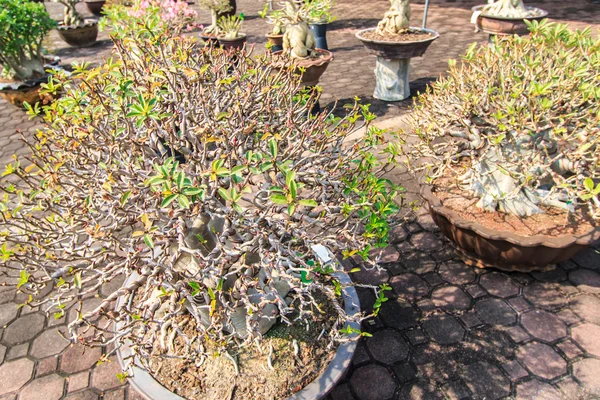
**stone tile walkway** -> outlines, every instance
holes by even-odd
[[[430,218],[423,215],[394,233],[394,243],[383,254],[384,272],[354,273],[356,281],[374,284],[389,283],[393,289],[379,316],[363,327],[374,336],[361,341],[350,372],[330,395],[328,400],[449,399],[600,399],[600,254],[597,249],[589,249],[550,272],[527,274],[472,269],[461,262],[445,240],[441,239]],[[68,344],[58,333],[66,326],[65,320],[45,316],[40,310],[16,307],[25,300],[10,287],[0,287],[0,400],[109,399],[141,399],[138,394],[116,378],[119,369],[115,360],[97,363],[106,349],[86,349]],[[342,104],[357,95],[372,105],[378,116],[388,118],[404,114],[413,100],[384,104],[372,98],[374,57],[368,56],[353,34],[359,29],[375,25],[387,8],[388,1],[339,0],[335,10],[340,19],[332,24],[327,39],[337,58],[322,78],[324,106],[339,98]],[[487,40],[482,33],[475,34],[469,22],[470,8],[479,1],[431,0],[428,26],[439,31],[441,35],[423,58],[413,60],[411,82],[413,94],[445,71],[448,58],[458,58],[471,42]],[[40,126],[38,120],[29,121],[24,112],[0,100],[0,167],[9,162],[13,153],[26,154],[17,129],[28,137]],[[560,1],[548,0],[528,3],[548,9],[554,19],[581,28],[590,25],[597,34],[600,26],[600,7],[587,0]],[[111,54],[107,33],[101,33],[99,45],[85,49],[67,48],[53,31],[47,46],[67,63],[80,58],[97,63]],[[262,3],[258,0],[239,0],[239,8],[247,17],[244,29],[260,51],[267,28],[257,15]],[[360,290],[361,301],[367,312],[375,301],[371,292]],[[423,1],[415,1],[413,7],[413,25],[420,25]],[[107,288],[81,306],[88,310],[112,290]],[[61,9],[57,4],[46,4],[52,15],[57,17]],[[69,309],[66,319],[73,318],[80,304]],[[201,13],[201,22],[208,21],[207,13]],[[407,187],[415,184],[402,180]]]

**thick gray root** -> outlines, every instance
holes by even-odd
[[[379,22],[376,31],[379,35],[390,34],[398,34],[407,31],[410,26],[410,19],[411,13],[410,4],[410,0],[390,0],[391,6],[389,10],[384,14],[384,18]]]

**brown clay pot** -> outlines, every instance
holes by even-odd
[[[0,90],[0,96],[16,106],[23,107],[23,103],[26,102],[32,105],[40,101],[40,84],[31,87],[27,87],[21,88],[14,90],[10,89],[6,89]]]
[[[105,4],[106,0],[88,0],[90,1],[85,1],[86,6],[88,9],[93,15],[100,16],[102,15],[102,9]]]
[[[227,39],[223,37],[218,37],[218,41],[221,46],[223,50],[238,49],[236,50],[242,49],[244,45],[246,42],[247,38],[245,34],[240,34],[240,37],[233,39]]]
[[[481,14],[477,17],[476,25],[480,30],[488,34],[501,36],[518,34],[516,35],[526,35],[530,33],[524,19],[509,18],[496,16],[489,16]],[[530,21],[535,20],[539,21],[547,17],[548,12],[540,9],[540,16],[526,19]],[[484,6],[480,5],[472,8],[473,12],[480,11]],[[534,7],[526,7],[533,9]]]
[[[451,209],[444,206],[439,198],[434,194],[430,185],[421,185],[421,195],[427,203],[431,216],[441,231],[452,243],[466,264],[482,268],[491,267],[507,271],[516,271],[527,272],[552,268],[554,264],[565,261],[600,239],[600,226],[585,234],[578,236],[573,235],[549,236],[544,235],[524,236],[506,231],[497,231],[486,227],[476,222],[464,219]]]
[[[97,39],[98,33],[98,23],[94,20],[86,20],[84,25],[80,26],[67,26],[59,25],[58,30],[59,36],[68,44],[74,47],[88,47],[94,45]]]
[[[300,59],[294,60],[297,67],[301,67],[305,69],[304,73],[302,73],[302,82],[303,86],[314,86],[318,84],[320,78],[327,68],[330,62],[333,60],[334,56],[331,51],[320,49],[315,49],[315,52],[319,53],[320,57],[312,59]],[[282,51],[273,52],[274,56],[282,55]],[[299,69],[295,72],[301,74]]]
[[[283,49],[283,34],[276,35],[274,34],[266,34],[267,40],[270,45],[268,48],[270,48],[272,52],[274,52],[279,51]]]

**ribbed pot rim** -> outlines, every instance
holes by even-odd
[[[483,13],[479,16],[486,18],[491,19],[511,21],[518,21],[543,18],[548,16],[548,11],[545,10],[538,7],[529,6],[525,6],[526,9],[533,10],[539,10],[543,13],[541,15],[532,17],[522,17],[524,18],[510,17],[498,16],[483,14]],[[475,12],[479,11],[487,5],[478,5],[471,8],[472,11]]]
[[[420,195],[428,202],[429,206],[437,213],[447,218],[451,223],[460,228],[470,230],[483,237],[490,240],[506,241],[519,246],[526,247],[531,247],[544,246],[557,249],[566,248],[575,244],[584,246],[589,245],[600,239],[600,227],[596,227],[590,231],[582,235],[567,234],[558,236],[540,235],[526,236],[507,231],[500,231],[488,228],[474,221],[469,220],[462,217],[455,211],[443,205],[441,201],[432,191],[433,185],[421,184]]]

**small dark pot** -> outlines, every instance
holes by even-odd
[[[328,47],[326,35],[328,23],[321,23],[317,24],[309,24],[309,28],[316,40],[316,48],[319,49],[328,50]]]
[[[18,107],[24,108],[23,103],[26,102],[33,105],[41,100],[40,95],[40,83],[32,87],[27,87],[16,89],[4,89],[0,90],[0,96],[9,102]]]
[[[199,35],[202,41],[208,46],[212,45],[216,46],[219,42],[216,36],[212,35],[207,35],[203,33],[199,33],[201,34]]]
[[[97,39],[98,33],[98,26],[97,21],[90,20],[86,20],[86,24],[82,26],[63,26],[59,25],[58,30],[59,36],[68,44],[74,47],[88,47],[94,45]]]
[[[102,14],[102,10],[105,4],[106,0],[93,0],[89,1],[85,1],[86,6],[91,13],[96,16],[101,16]]]
[[[222,37],[218,37],[218,41],[221,46],[223,50],[227,50],[234,49],[238,50],[242,49],[244,45],[246,42],[247,38],[245,34],[240,34],[241,36],[235,39],[226,39]]]
[[[488,228],[474,221],[466,220],[453,210],[445,206],[432,190],[431,185],[421,185],[421,195],[427,203],[432,218],[443,234],[451,241],[458,253],[466,264],[480,268],[489,267],[509,271],[529,272],[554,268],[554,264],[568,260],[580,251],[593,244],[600,239],[600,227],[595,228],[586,234],[577,236],[569,234],[558,236],[539,235],[531,236],[524,236],[507,231],[499,231]]]
[[[270,43],[271,44],[270,49],[271,52],[275,52],[283,50],[283,35],[281,34],[277,35],[271,34],[267,34],[266,36],[269,44]]]

